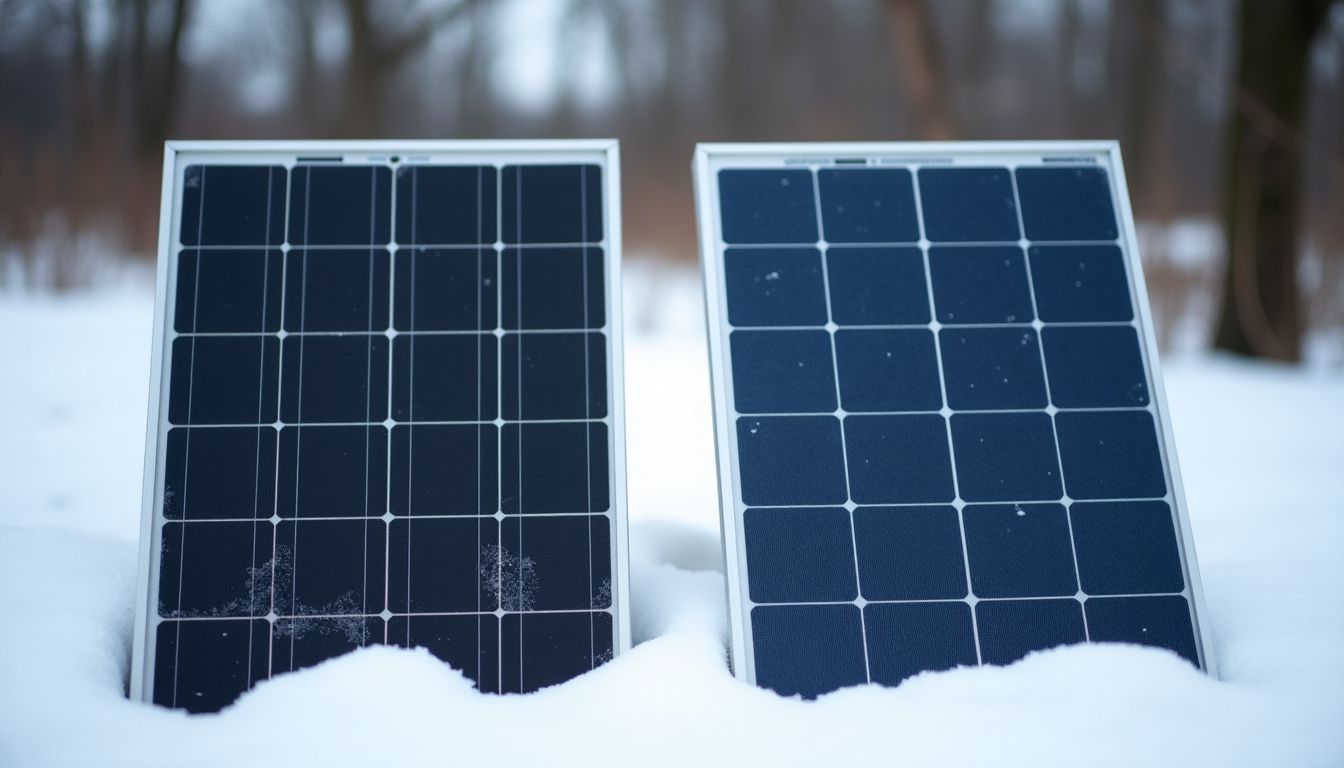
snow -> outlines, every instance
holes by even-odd
[[[1337,371],[1289,369],[1200,356],[1169,364],[1166,376],[1222,680],[1211,680],[1166,652],[1122,646],[1073,647],[1038,653],[1008,668],[970,668],[919,676],[892,690],[865,685],[803,703],[739,683],[728,674],[707,373],[697,283],[688,273],[634,270],[628,281],[627,393],[634,651],[568,684],[526,696],[481,696],[460,675],[422,651],[370,648],[261,685],[220,714],[194,717],[125,700],[137,563],[142,449],[152,300],[145,289],[63,296],[0,297],[0,593],[0,766],[89,765],[453,764],[476,759],[493,763],[677,765],[730,763],[1094,765],[1344,765],[1344,598],[1344,375]]]

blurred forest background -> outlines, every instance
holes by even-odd
[[[0,0],[0,286],[19,291],[96,286],[153,263],[164,138],[370,138],[619,137],[621,144],[627,257],[691,265],[697,257],[689,159],[696,141],[1116,138],[1121,140],[1162,344],[1186,350],[1209,345],[1271,358],[1344,360],[1344,3],[1310,0],[665,0]]]

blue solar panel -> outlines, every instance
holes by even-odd
[[[896,684],[917,672],[977,663],[1008,664],[1033,651],[1086,640],[1134,642],[1166,648],[1207,669],[1212,665],[1196,627],[1194,565],[1156,389],[1142,292],[1108,147],[1058,155],[1006,143],[1001,151],[847,146],[843,154],[868,156],[863,163],[831,163],[813,148],[712,145],[701,150],[697,163],[720,454],[726,555],[733,628],[733,661],[739,675],[782,693],[812,696],[862,681]]]
[[[132,691],[153,702],[194,712],[219,710],[259,681],[374,643],[422,647],[466,673],[483,692],[525,692],[564,681],[609,660],[629,639],[625,600],[620,406],[615,259],[607,215],[614,148],[590,142],[532,149],[421,147],[407,160],[350,145],[333,157],[306,158],[257,145],[176,154],[166,170],[172,189],[161,273],[165,288],[161,410],[151,418],[145,549],[146,586]]]

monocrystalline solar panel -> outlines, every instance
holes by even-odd
[[[695,165],[707,301],[733,663],[738,676],[785,694],[814,696],[849,684],[894,684],[916,673],[961,665],[1010,663],[1035,650],[1084,641],[1116,641],[1163,647],[1208,671],[1214,667],[1200,621],[1202,597],[1156,365],[1156,354],[1118,152],[1111,144],[1054,145],[1006,143],[966,145],[701,145]]]
[[[628,648],[619,317],[618,161],[614,142],[342,144],[171,144],[166,157],[155,369],[147,452],[142,585],[132,696],[193,712],[218,710],[259,681],[371,644],[425,647],[490,692],[524,692],[565,681]]]

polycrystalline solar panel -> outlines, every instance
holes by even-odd
[[[1213,665],[1198,619],[1202,599],[1156,367],[1155,349],[1117,150],[1113,145],[1007,145],[706,145],[697,152],[696,172],[711,351],[734,668],[739,676],[785,694],[811,696],[863,681],[894,684],[918,672],[980,663],[1007,664],[1034,650],[1085,641],[1118,641],[1165,647],[1205,670]]]
[[[217,710],[259,681],[372,643],[423,647],[469,676],[482,691],[525,692],[571,679],[628,646],[619,318],[619,232],[614,203],[618,172],[615,142],[464,143],[323,145],[170,144],[166,166],[156,373],[148,440],[142,592],[132,695],[189,712]]]

